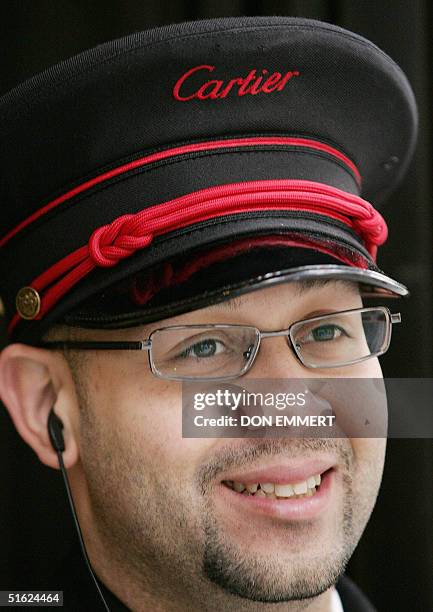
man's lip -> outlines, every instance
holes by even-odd
[[[324,457],[320,458],[300,459],[291,459],[291,461],[275,463],[271,465],[245,471],[228,472],[224,474],[223,478],[220,477],[221,481],[232,481],[242,483],[246,485],[258,483],[270,483],[281,484],[302,482],[312,475],[318,474],[322,474],[328,470],[336,467],[337,462],[335,458]]]
[[[229,513],[238,512],[246,521],[252,521],[261,516],[280,520],[286,523],[295,523],[318,520],[325,515],[332,502],[337,500],[337,492],[341,485],[341,476],[337,470],[331,469],[324,473],[321,484],[313,495],[309,497],[272,498],[267,496],[258,498],[257,495],[244,495],[235,491],[221,483],[219,489],[221,499],[225,512]]]

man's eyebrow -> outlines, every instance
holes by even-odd
[[[357,288],[357,284],[352,281],[336,279],[306,279],[297,282],[298,288],[297,294],[301,295],[304,293],[313,289],[318,289],[323,287],[332,283],[337,284],[337,287],[342,287],[355,291]]]
[[[240,310],[242,306],[242,296],[237,296],[224,301],[218,302],[210,305],[206,307],[206,310],[212,310],[225,309],[230,311],[235,312]]]
[[[304,279],[306,280],[296,281],[297,290],[296,294],[300,296],[312,290],[319,289],[333,283],[337,284],[337,286],[355,292],[357,291],[357,284],[351,281],[336,279]],[[243,303],[242,296],[237,296],[225,301],[218,302],[208,306],[206,310],[227,310],[232,312],[236,312],[240,310]]]

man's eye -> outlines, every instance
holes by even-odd
[[[323,342],[335,340],[343,335],[347,336],[348,335],[343,328],[334,324],[324,324],[312,329],[300,339],[301,343],[304,344],[308,342]]]
[[[220,341],[215,339],[205,339],[195,343],[188,347],[180,353],[180,357],[184,358],[188,357],[203,358],[207,358],[212,357],[223,352],[225,348],[224,344]]]

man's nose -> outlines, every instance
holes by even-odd
[[[311,370],[306,368],[298,359],[288,341],[286,336],[263,337],[261,345],[255,361],[242,383],[244,387],[253,397],[255,393],[260,397],[264,398],[259,406],[252,404],[243,409],[244,414],[250,417],[257,415],[271,420],[258,422],[257,427],[251,427],[254,433],[254,437],[311,437],[316,434],[306,425],[294,425],[284,419],[305,417],[323,410],[323,406],[311,401],[309,392],[310,386],[308,379],[311,374]]]
[[[246,375],[250,378],[272,378],[276,379],[299,378],[308,378],[311,374],[311,370],[307,369],[300,361],[295,354],[288,340],[287,335],[283,336],[268,337],[262,338],[260,348],[252,367]]]

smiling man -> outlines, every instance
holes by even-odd
[[[399,68],[372,43],[340,28],[308,20],[272,17],[215,20],[170,26],[124,38],[78,56],[19,86],[0,100],[3,176],[2,296],[8,321],[9,343],[0,357],[0,394],[19,433],[48,467],[62,467],[82,531],[84,559],[74,553],[46,587],[63,589],[65,609],[94,609],[98,604],[112,610],[309,610],[313,612],[373,610],[368,601],[342,573],[370,516],[380,484],[385,452],[385,439],[355,437],[201,438],[182,437],[182,384],[226,380],[243,384],[254,379],[381,378],[378,357],[388,349],[392,326],[400,318],[385,307],[363,307],[363,296],[405,296],[408,290],[377,268],[376,254],[387,235],[385,219],[368,200],[380,201],[399,181],[413,152],[417,112],[410,86]],[[95,582],[91,586],[81,574],[86,559]]]

